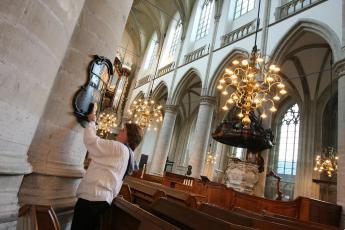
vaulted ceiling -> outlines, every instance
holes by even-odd
[[[142,57],[153,33],[156,32],[158,36],[158,39],[161,39],[166,32],[168,28],[169,24],[171,20],[178,20],[178,17],[175,16],[178,12],[183,23],[187,24],[189,20],[190,16],[195,0],[134,0],[133,5],[128,18],[126,26],[126,31],[130,36],[137,54]]]

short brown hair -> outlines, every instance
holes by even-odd
[[[143,137],[143,133],[141,128],[139,125],[132,123],[125,123],[125,127],[127,131],[128,145],[129,143],[130,148],[134,151],[138,145],[139,145]]]

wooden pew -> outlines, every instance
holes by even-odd
[[[129,177],[125,179],[124,183],[129,185],[132,191],[133,197],[133,202],[138,204],[143,200],[148,201],[145,203],[149,204],[153,202],[157,197],[166,197],[169,199],[177,201],[182,203],[190,207],[197,208],[198,204],[202,202],[206,201],[206,197],[198,194],[195,194],[180,190],[171,188],[163,185],[147,181],[144,181],[133,177]],[[154,195],[158,190],[160,194],[154,198]],[[143,208],[147,210],[147,205],[144,204]]]
[[[223,207],[227,209],[232,209],[236,207],[239,207],[243,209],[258,213],[268,212],[273,214],[306,221],[319,223],[338,227],[340,222],[341,206],[318,200],[303,197],[299,197],[292,201],[283,201],[271,200],[260,197],[253,196],[235,191],[231,188],[227,188],[223,185],[211,183],[206,185],[207,187],[207,202]]]
[[[227,209],[232,209],[236,207],[259,213],[268,212],[277,215],[309,222],[314,222],[338,227],[339,226],[342,209],[341,206],[334,204],[304,197],[299,197],[292,201],[280,201],[267,199],[241,193],[229,188],[222,184],[210,182],[204,183],[200,180],[193,178],[168,172],[166,172],[163,178],[163,185],[172,188],[185,191],[193,194],[197,201],[197,203],[203,201],[204,198],[198,199],[195,194],[198,194],[202,197],[206,197],[208,203],[216,204]],[[192,180],[192,186],[184,185],[183,180]]]
[[[179,203],[169,200],[165,198],[161,198],[154,202],[151,208],[151,212],[159,217],[176,226],[182,229],[196,229],[200,230],[207,229],[214,229],[221,230],[226,229],[247,230],[251,230],[255,228],[251,228],[230,223],[225,221],[206,214],[194,209],[188,207]]]
[[[278,223],[295,226],[299,227],[303,229],[322,230],[337,230],[341,229],[333,226],[327,225],[326,225],[309,221],[305,221],[293,218],[285,217],[286,216],[272,215],[272,214],[268,212],[264,212],[261,214],[252,212],[239,208],[234,208],[232,211],[240,214],[259,219]]]
[[[124,229],[129,230],[157,230],[161,229],[170,230],[175,230],[179,228],[165,221],[134,205],[122,198],[115,198],[112,204],[110,209],[102,216],[100,230],[114,230],[118,229],[120,230]]]
[[[17,226],[17,230],[21,229],[44,230],[60,230],[60,226],[56,215],[55,212],[51,206],[35,205],[23,205],[19,210]]]
[[[290,230],[295,229],[302,230],[306,229],[313,230],[333,230],[338,228],[327,226],[321,224],[317,224],[312,222],[305,222],[298,220],[288,220],[277,218],[270,217],[266,218],[266,216],[251,212],[246,211],[242,209],[237,208],[233,210],[229,210],[221,208],[211,204],[202,204],[199,208],[199,210],[208,214],[224,220],[228,221],[232,223],[253,227],[264,230],[278,229],[283,230]]]

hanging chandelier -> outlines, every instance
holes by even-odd
[[[338,156],[336,156],[336,150],[335,148],[331,146],[326,146],[328,147],[323,148],[322,152],[316,156],[315,160],[315,164],[314,171],[316,171],[320,173],[326,172],[328,176],[328,177],[332,177],[336,172],[337,170],[337,166]],[[330,60],[330,101],[332,97],[333,79],[333,57],[331,53]],[[328,134],[328,143],[330,144],[332,141],[332,136]],[[333,119],[329,119],[329,128],[333,127],[332,126]]]
[[[157,63],[156,62],[155,73],[152,79],[152,83],[150,79],[150,84],[148,88],[148,96],[143,99],[134,100],[128,111],[128,112],[131,117],[130,122],[133,122],[139,125],[141,128],[149,130],[154,129],[152,130],[157,131],[157,124],[162,122],[163,120],[162,105],[155,101],[152,96],[152,90],[154,83],[155,77],[158,73],[158,68],[161,57],[162,46],[160,46]]]
[[[97,129],[100,133],[101,136],[104,136],[108,134],[113,133],[113,131],[117,126],[117,114],[113,111],[110,109],[106,109],[100,113],[97,123]]]
[[[232,63],[232,68],[226,68],[217,88],[222,91],[222,95],[227,96],[225,104],[222,109],[226,111],[230,109],[230,107],[235,106],[241,110],[237,115],[242,119],[242,123],[246,129],[251,125],[250,113],[256,111],[254,110],[262,109],[261,118],[267,118],[266,109],[270,105],[269,111],[274,112],[277,110],[275,106],[275,101],[279,101],[282,95],[286,94],[287,92],[280,76],[279,75],[280,68],[270,62],[266,62],[265,58],[261,57],[260,53],[258,52],[256,43],[259,24],[260,0],[259,3],[259,8],[258,12],[254,46],[251,54],[248,59],[238,60],[234,60]]]
[[[132,105],[128,111],[129,115],[132,117],[131,122],[137,123],[140,127],[144,128],[148,128],[150,130],[152,127],[155,132],[158,128],[153,124],[156,123],[161,123],[163,119],[163,115],[161,110],[162,106],[155,103],[155,101],[151,99],[151,101],[149,96],[149,98],[144,99],[140,99],[133,101]]]
[[[270,106],[269,110],[272,112],[278,111],[275,106],[275,101],[279,101],[281,96],[287,93],[287,92],[279,74],[280,68],[275,65],[266,63],[257,51],[256,47],[255,45],[249,59],[235,60],[232,62],[233,68],[227,68],[219,82],[218,89],[221,90],[223,95],[228,97],[225,104],[222,109],[227,111],[230,107],[234,105],[241,109],[238,115],[242,120],[242,122],[245,127],[249,127],[251,122],[250,117],[250,112],[260,108],[262,109],[261,118],[267,118],[266,110],[266,103]]]
[[[338,158],[336,155],[335,149],[332,147],[326,147],[328,148],[324,148],[320,155],[317,155],[315,160],[316,164],[314,168],[314,171],[318,171],[319,173],[326,172],[329,178],[330,177],[336,173],[337,169],[337,162]]]

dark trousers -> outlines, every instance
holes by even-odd
[[[79,198],[74,208],[74,214],[72,222],[71,230],[94,230],[99,228],[99,223],[101,214],[105,212],[110,206],[106,201],[90,201],[80,198]]]

